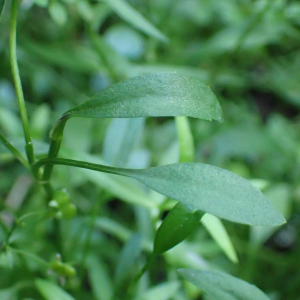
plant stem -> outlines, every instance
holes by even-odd
[[[24,157],[9,141],[5,139],[3,135],[0,132],[0,142],[1,140],[3,144],[20,162],[29,170],[30,170],[30,166],[28,162]]]
[[[20,114],[22,122],[25,140],[26,143],[25,148],[27,159],[31,165],[34,161],[34,151],[32,143],[31,138],[29,127],[27,114],[25,104],[23,93],[17,60],[16,47],[16,36],[17,20],[18,0],[12,0],[11,9],[10,33],[9,36],[10,60],[13,78],[19,106]]]
[[[14,252],[20,254],[24,256],[27,256],[42,264],[48,268],[49,268],[49,263],[37,256],[31,253],[21,250],[9,247],[8,245],[6,248],[6,249],[12,252]]]
[[[33,164],[32,169],[33,167],[34,173],[37,173],[39,168],[45,165],[65,165],[69,166],[76,167],[93,170],[108,173],[114,174],[118,175],[129,176],[133,175],[133,171],[137,171],[138,170],[131,169],[117,168],[98,164],[88,163],[90,162],[78,161],[69,159],[57,158],[44,158],[46,159],[41,159]]]

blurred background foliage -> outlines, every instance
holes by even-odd
[[[300,99],[300,1],[294,0],[131,0],[123,8],[124,1],[52,0],[22,0],[20,4],[18,18],[18,58],[31,129],[38,155],[43,157],[47,151],[51,126],[61,114],[109,85],[140,74],[171,71],[196,77],[210,86],[217,96],[223,108],[225,121],[220,123],[189,119],[195,143],[196,162],[208,163],[227,169],[249,180],[264,193],[289,222],[281,228],[250,227],[223,221],[239,259],[237,264],[229,260],[220,246],[204,227],[200,226],[188,239],[156,260],[138,287],[137,300],[160,300],[209,299],[198,290],[178,277],[175,270],[180,267],[223,270],[258,286],[273,300],[300,300],[300,244],[299,240],[300,218],[299,210],[300,200],[300,121],[299,117]],[[77,208],[77,216],[71,220],[60,220],[59,229],[49,220],[42,220],[39,214],[26,215],[25,221],[14,225],[14,219],[31,212],[42,212],[48,207],[43,192],[33,181],[29,173],[0,144],[0,198],[1,214],[0,241],[6,240],[6,230],[15,226],[10,242],[17,250],[2,252],[0,256],[0,299],[53,299],[66,299],[51,285],[50,281],[63,284],[63,288],[76,299],[109,300],[114,293],[124,293],[130,279],[141,266],[150,250],[157,224],[174,203],[162,196],[126,178],[79,169],[56,167],[53,182],[57,189],[66,188]],[[61,156],[126,167],[140,168],[178,162],[178,147],[176,125],[172,118],[101,120],[71,119],[66,128]],[[0,131],[19,148],[23,148],[22,127],[20,122],[10,67],[8,41],[10,15],[8,1],[1,19],[0,30]],[[77,275],[70,277],[65,273],[53,272],[35,256],[47,262],[58,262],[57,253],[77,270]],[[159,30],[147,30],[132,11],[142,15]]]

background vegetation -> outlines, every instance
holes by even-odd
[[[287,224],[279,228],[251,227],[223,221],[230,238],[206,224],[201,225],[182,243],[155,260],[138,287],[137,300],[160,300],[209,299],[177,274],[176,269],[183,267],[201,269],[220,269],[256,285],[272,299],[300,300],[299,230],[300,180],[300,121],[299,117],[300,99],[300,1],[276,0],[172,0],[90,1],[80,0],[25,0],[19,3],[18,20],[18,59],[31,130],[38,156],[44,157],[48,148],[50,129],[61,114],[109,85],[137,75],[161,72],[174,72],[195,77],[210,86],[220,101],[224,114],[224,123],[189,119],[195,147],[195,161],[215,165],[231,171],[245,178],[262,190],[267,197],[287,219]],[[53,181],[56,189],[66,188],[72,202],[77,208],[77,216],[69,220],[67,215],[54,224],[53,219],[43,218],[47,205],[44,192],[33,180],[29,172],[0,144],[0,241],[3,246],[9,240],[10,248],[0,248],[0,299],[68,299],[86,299],[107,300],[114,296],[124,300],[130,280],[142,266],[151,249],[155,230],[174,202],[128,179],[85,170],[55,167]],[[61,152],[62,156],[123,167],[140,168],[178,162],[179,151],[176,125],[173,118],[105,119],[91,120],[75,118],[67,124]],[[10,67],[8,42],[10,15],[8,2],[5,6],[0,25],[0,131],[18,147],[23,148],[23,134]],[[68,295],[56,289],[60,283]]]

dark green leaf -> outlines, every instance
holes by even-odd
[[[238,176],[231,172],[210,165],[195,163],[181,163],[168,165],[146,169],[125,171],[124,175],[132,177],[142,182],[158,192],[192,207],[231,221],[247,224],[255,225],[274,226],[279,225],[285,222],[284,218],[263,195],[259,190],[254,187],[246,180]]]
[[[201,83],[198,79],[173,73],[159,73],[157,74],[152,74],[135,77],[112,86],[105,89],[84,103],[66,112],[64,116],[69,117],[102,118],[127,118],[153,116],[153,117],[166,116],[188,116],[208,120],[214,119],[219,121],[223,118],[221,108],[215,96],[212,92],[209,87]]]
[[[211,297],[216,300],[270,300],[262,291],[255,286],[235,277],[225,273],[218,271],[214,271],[210,272],[206,271],[201,271],[189,269],[181,269],[177,271],[186,279],[207,293]]]
[[[125,1],[123,0],[105,0],[105,1],[117,15],[135,27],[139,29],[145,33],[153,37],[165,42],[168,41],[167,37],[164,35],[153,25],[138,12]]]
[[[6,0],[0,0],[0,19],[4,10]]]
[[[158,254],[165,252],[184,240],[197,226],[203,214],[196,210],[185,205],[181,203],[177,203],[168,214],[158,229],[154,241],[154,248],[153,253]]]

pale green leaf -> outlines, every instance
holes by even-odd
[[[142,241],[142,237],[141,235],[137,233],[132,236],[123,249],[119,257],[116,268],[115,279],[115,283],[118,288],[123,282],[124,284],[124,280],[128,279],[128,275],[129,277],[136,266],[137,258],[141,252]]]
[[[96,300],[104,300],[111,299],[111,297],[113,293],[113,289],[111,280],[109,276],[109,273],[104,263],[99,258],[95,256],[91,256],[88,261],[88,265],[87,265],[90,282],[93,294]]]
[[[215,300],[270,300],[262,291],[255,286],[235,277],[225,273],[218,271],[201,271],[189,269],[178,269],[179,274],[205,292],[211,297]]]
[[[238,258],[235,250],[232,244],[229,236],[225,228],[220,219],[214,216],[209,214],[205,214],[203,218],[202,217],[201,222],[216,242],[221,248],[230,260],[235,263],[238,262]]]
[[[177,130],[179,145],[179,162],[193,162],[195,157],[194,144],[194,142],[189,123],[188,118],[184,116],[180,117],[175,118]]]
[[[215,96],[212,92],[209,87],[201,83],[198,79],[173,73],[160,73],[156,74],[152,74],[135,77],[114,85],[103,90],[84,103],[70,110],[64,114],[63,118],[77,117],[94,118],[127,118],[153,116],[153,117],[166,116],[188,116],[208,120],[222,120],[222,113],[221,108]]]
[[[124,0],[104,0],[111,8],[117,15],[133,26],[144,32],[146,34],[160,40],[165,42],[168,41],[167,37],[163,34],[152,24],[144,17]]]
[[[235,222],[254,225],[273,226],[280,225],[286,222],[284,218],[263,195],[260,191],[255,188],[246,180],[238,176],[231,172],[210,165],[195,163],[182,163],[162,166],[147,169],[135,170],[118,169],[119,174],[132,177],[142,182],[156,191],[169,197],[192,207],[225,219]]]
[[[45,299],[50,300],[75,300],[75,298],[74,298],[60,287],[57,285],[49,281],[41,279],[36,279],[35,281],[35,285],[38,290],[43,296]]]
[[[142,293],[142,295],[138,296],[137,300],[165,300],[172,299],[173,296],[177,293],[180,286],[180,283],[177,281],[169,281],[171,282],[161,283],[154,287],[149,289]]]

